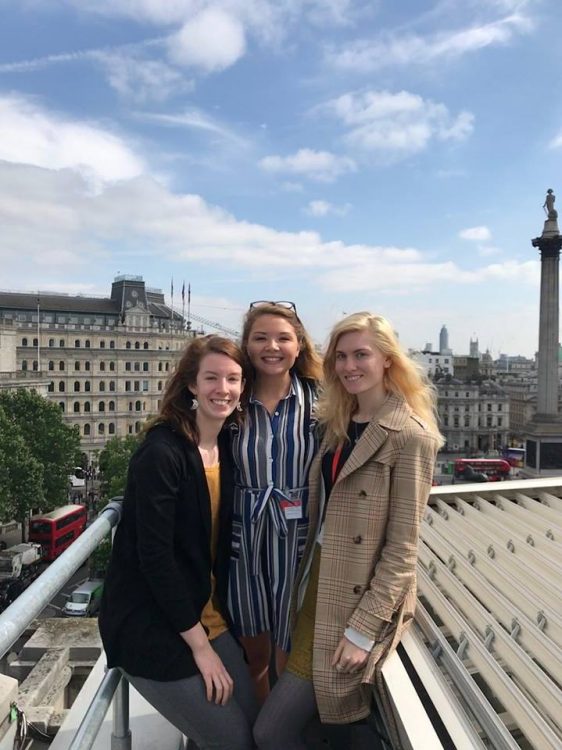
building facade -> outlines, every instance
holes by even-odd
[[[436,384],[438,392],[438,410],[440,421],[440,427],[446,441],[443,451],[462,454],[486,453],[500,449],[508,443],[510,421],[509,414],[509,397],[505,390],[492,381],[486,381],[481,384],[473,383],[466,384],[456,379],[449,382],[440,382]]]
[[[453,355],[448,353],[443,354],[439,352],[425,350],[423,351],[409,351],[410,358],[423,368],[426,374],[431,378],[438,377],[442,375],[454,375],[453,359]]]
[[[110,297],[102,298],[53,294],[0,293],[0,330],[10,335],[15,345],[15,380],[30,382],[30,376],[45,382],[48,398],[59,404],[66,422],[79,427],[83,450],[91,460],[108,438],[138,433],[147,417],[157,412],[166,380],[183,348],[195,332],[186,330],[183,318],[166,305],[162,291],[148,288],[140,276],[118,276],[113,283]]]

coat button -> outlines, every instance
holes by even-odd
[[[357,594],[361,593],[362,589],[363,588],[359,585],[355,585],[353,588],[353,593],[355,594]]]
[[[353,542],[356,544],[361,544],[362,542],[362,536],[360,535],[358,535],[353,538]]]
[[[359,491],[359,496],[361,497],[365,497],[367,496],[367,492],[363,489]]]

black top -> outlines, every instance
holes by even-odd
[[[369,422],[356,422],[350,420],[347,431],[348,440],[342,444],[335,468],[334,465],[334,459],[337,452],[332,450],[326,452],[322,459],[322,474],[325,488],[326,498],[328,499],[334,482],[353,450],[356,444],[363,433]]]
[[[179,634],[198,623],[211,591],[211,514],[209,494],[203,464],[197,447],[165,424],[151,430],[130,461],[122,518],[116,532],[100,610],[99,625],[109,667],[119,666],[132,675],[165,681],[181,679],[198,673],[191,651]],[[228,623],[227,595],[233,485],[231,464],[225,434],[219,440],[221,475],[221,501],[217,555],[214,568],[217,598],[222,613]]]

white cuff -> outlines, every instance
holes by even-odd
[[[368,652],[369,652],[374,648],[375,641],[369,638],[353,628],[347,627],[344,632],[344,636],[354,645]]]

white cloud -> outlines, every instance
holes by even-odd
[[[529,31],[533,25],[530,17],[521,13],[515,12],[502,18],[478,25],[472,25],[454,30],[441,31],[425,36],[410,33],[394,32],[383,32],[373,39],[364,39],[349,43],[339,49],[332,48],[327,52],[328,60],[335,66],[343,69],[366,73],[390,66],[404,66],[437,63],[457,58],[490,46],[505,45],[511,42],[516,35]]]
[[[135,102],[142,103],[149,101],[163,101],[174,95],[190,91],[193,87],[193,82],[185,77],[185,74],[161,61],[139,58],[138,56],[115,52],[116,53],[98,53],[97,58],[104,68],[110,84],[120,96]]]
[[[247,147],[248,143],[225,124],[220,122],[203,111],[192,107],[176,114],[141,112],[134,113],[138,118],[170,127],[174,127],[187,128],[201,131],[233,143],[240,147]]]
[[[558,148],[562,148],[562,130],[549,142],[549,147],[554,149]]]
[[[398,158],[424,150],[432,140],[465,140],[473,131],[473,115],[467,112],[462,112],[454,117],[444,104],[437,103],[406,91],[394,93],[386,91],[349,92],[316,109],[331,113],[341,120],[349,128],[345,138],[350,145],[364,150],[383,154],[390,158]]]
[[[315,217],[324,217],[329,215],[340,216],[345,216],[351,208],[351,204],[340,205],[336,205],[323,200],[314,200],[309,202],[304,211],[307,215]]]
[[[276,173],[298,174],[317,181],[331,182],[344,173],[355,171],[356,167],[355,163],[350,157],[338,156],[328,152],[304,148],[289,156],[270,155],[260,160],[259,165],[264,171]]]
[[[467,228],[459,231],[459,237],[466,240],[473,241],[485,242],[490,240],[492,236],[491,232],[489,228],[485,226],[474,226],[476,227]]]
[[[117,135],[93,123],[75,121],[45,110],[33,100],[14,95],[0,96],[0,160],[44,167],[50,169],[76,169],[88,175],[93,185],[105,181],[129,179],[142,173],[146,169],[143,160]]]
[[[171,36],[168,42],[168,52],[171,60],[175,63],[182,66],[199,68],[206,72],[217,72],[228,68],[244,55],[246,47],[245,34],[244,28],[237,18],[220,9],[209,8],[202,11],[184,24],[180,30]]]

